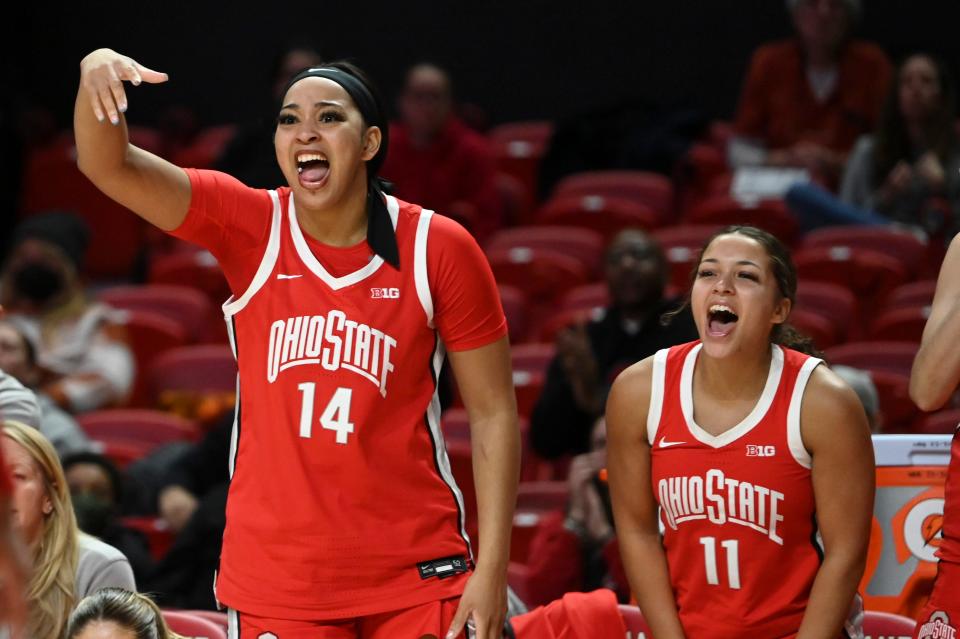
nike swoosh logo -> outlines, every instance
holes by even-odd
[[[684,444],[685,442],[680,441],[674,442],[669,442],[663,437],[662,437],[659,444],[659,448],[665,448]]]
[[[277,280],[293,279],[303,277],[303,274],[289,274],[277,273]]]

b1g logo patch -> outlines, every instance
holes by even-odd
[[[382,288],[374,287],[370,289],[371,291],[371,299],[399,299],[400,295],[400,291],[399,288]]]
[[[746,445],[746,457],[772,457],[776,455],[776,450],[775,446],[769,445]]]
[[[930,615],[929,620],[921,625],[918,635],[918,639],[956,639],[957,635],[957,628],[951,624],[950,619],[946,612],[942,611],[936,611]]]

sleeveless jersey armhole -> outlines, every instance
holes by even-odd
[[[428,326],[434,329],[434,308],[428,273],[427,248],[430,224],[433,214],[432,210],[422,209],[417,223],[414,254],[414,278],[417,295],[426,316]]]
[[[666,365],[669,349],[661,349],[654,355],[649,406],[646,425],[648,444],[652,447],[655,441],[663,406]]]
[[[222,306],[225,319],[229,327],[231,323],[231,318],[248,304],[250,300],[268,280],[273,270],[279,255],[281,232],[281,207],[279,197],[276,191],[270,190],[269,194],[273,205],[273,209],[270,233],[263,257],[251,283],[243,294],[238,298],[232,295]]]
[[[790,401],[787,418],[787,435],[788,445],[795,461],[801,466],[807,469],[812,469],[812,457],[803,442],[801,428],[801,410],[805,388],[814,369],[822,363],[821,359],[811,357],[804,362],[797,376]]]

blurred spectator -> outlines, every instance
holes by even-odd
[[[570,495],[565,516],[546,516],[530,544],[529,579],[529,590],[538,593],[538,600],[527,603],[538,605],[561,597],[567,592],[610,588],[625,603],[629,600],[630,592],[620,560],[614,532],[614,524],[604,474],[606,463],[606,422],[602,417],[596,420],[591,434],[590,451],[576,456],[572,459],[568,476]]]
[[[883,424],[882,415],[880,408],[878,391],[868,371],[844,365],[833,365],[830,369],[838,374],[856,393],[862,404],[870,427],[872,432],[877,433],[882,431]]]
[[[25,595],[29,571],[29,562],[25,548],[19,538],[14,532],[12,524],[11,482],[1,447],[0,448],[0,636],[5,632],[14,637],[20,637],[27,618]]]
[[[321,54],[310,45],[296,44],[288,47],[275,59],[270,80],[272,103],[263,105],[261,110],[264,115],[257,120],[240,126],[214,166],[216,170],[228,173],[250,187],[272,189],[286,185],[286,181],[277,163],[273,137],[276,126],[276,119],[287,81],[300,70],[321,63]]]
[[[168,629],[162,613],[156,604],[146,595],[117,588],[106,588],[80,601],[70,617],[67,628],[66,639],[103,639],[107,638],[140,639],[186,639]]]
[[[28,637],[60,637],[75,601],[103,587],[114,586],[136,591],[133,573],[125,557],[116,549],[94,538],[79,532],[63,470],[52,446],[35,428],[7,420],[3,425],[2,449],[12,482],[13,526],[26,544],[33,566],[26,593],[27,598],[31,603],[28,622]]]
[[[218,567],[225,522],[225,510],[229,479],[227,462],[233,426],[233,416],[231,412],[209,431],[201,441],[188,448],[171,463],[159,492],[158,507],[160,514],[178,534],[173,545],[157,566],[147,586],[148,591],[156,593],[157,600],[162,606],[203,609],[215,609],[216,605],[212,592],[213,576]]]
[[[483,136],[472,130],[453,114],[453,99],[450,78],[445,71],[431,64],[419,64],[409,70],[404,87],[398,101],[400,120],[391,124],[389,149],[382,174],[395,184],[395,195],[404,200],[417,203],[459,220],[477,237],[484,237],[499,227],[502,220],[503,208],[496,186],[496,169],[492,152]]]
[[[796,166],[806,168],[829,184],[834,184],[842,168],[847,154],[857,138],[875,128],[890,79],[890,63],[881,49],[874,44],[851,39],[851,33],[860,13],[860,0],[787,0],[796,33],[794,38],[761,46],[754,54],[743,88],[730,149],[730,164],[735,167],[747,165]]]
[[[887,99],[877,132],[859,139],[848,161],[840,192],[842,201],[857,207],[877,212],[896,222],[920,227],[931,234],[939,233],[947,222],[948,237],[956,233],[960,214],[960,147],[954,126],[955,86],[946,66],[934,57],[920,53],[907,57],[899,67]],[[947,200],[947,211],[939,210],[935,198]]]
[[[127,558],[132,568],[137,582],[144,583],[153,564],[147,539],[140,533],[123,526],[119,518],[123,501],[124,485],[120,472],[109,458],[93,452],[82,452],[65,457],[63,467],[79,529],[120,550]]]
[[[89,300],[84,291],[81,280],[82,261],[89,239],[89,229],[79,217],[66,213],[52,212],[29,217],[15,229],[13,248],[2,272],[0,299],[16,325],[37,350],[36,357],[42,375],[36,386],[60,406],[71,412],[80,412],[122,402],[130,390],[134,374],[134,360],[125,342],[122,325],[109,307]]]
[[[40,409],[35,396],[33,392],[23,386],[17,379],[0,369],[0,420],[14,420],[38,428],[41,422]]]
[[[35,392],[34,396],[40,412],[39,423],[32,423],[35,418],[31,417],[29,422],[11,414],[5,415],[5,418],[21,421],[38,428],[53,445],[61,459],[72,453],[91,450],[92,444],[73,417],[64,411],[42,392]],[[0,320],[0,368],[33,388],[40,382],[42,375],[36,361],[36,352],[33,346],[15,325],[4,320]]]
[[[531,415],[531,443],[537,454],[549,459],[588,452],[591,426],[602,410],[610,384],[621,370],[661,349],[696,339],[697,334],[689,309],[684,309],[668,325],[661,322],[661,315],[677,306],[677,301],[663,298],[668,275],[667,264],[660,248],[652,238],[642,231],[626,230],[617,235],[606,251],[605,273],[612,303],[600,319],[562,331],[557,337],[557,354],[549,366],[544,388]]]

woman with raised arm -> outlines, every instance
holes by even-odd
[[[874,485],[873,452],[865,415],[856,394],[816,358],[794,349],[812,346],[785,325],[796,296],[797,275],[786,249],[770,234],[752,227],[728,227],[707,241],[694,275],[689,301],[701,339],[663,350],[624,371],[615,382],[607,404],[609,478],[620,549],[632,589],[656,639],[731,639],[743,637],[822,639],[862,636],[857,586],[863,572],[871,522]]]
[[[101,49],[84,58],[74,118],[79,167],[102,191],[165,231],[205,247],[218,258],[234,294],[223,306],[239,372],[237,419],[230,459],[231,483],[216,597],[230,608],[231,629],[242,639],[273,635],[315,637],[461,636],[469,619],[480,638],[491,639],[500,633],[506,606],[506,569],[519,459],[518,430],[504,317],[491,271],[474,239],[453,221],[384,194],[376,177],[387,147],[385,118],[374,88],[361,70],[345,62],[307,68],[289,81],[279,106],[274,140],[277,160],[289,185],[272,190],[250,189],[224,173],[179,168],[130,144],[127,134],[125,83],[164,82],[167,77],[109,49]],[[439,425],[437,379],[447,351],[472,423],[480,539],[476,563],[464,526],[465,504],[452,476]]]
[[[912,369],[910,383],[910,396],[922,410],[933,411],[945,405],[960,384],[960,350],[956,346],[960,339],[960,234],[951,241],[941,267],[930,315],[924,330],[920,347]],[[960,427],[954,431],[951,447],[951,455],[945,487],[945,497],[940,546],[937,553],[939,559],[937,575],[927,606],[921,611],[914,637],[923,638],[956,636],[960,629],[960,528]]]

